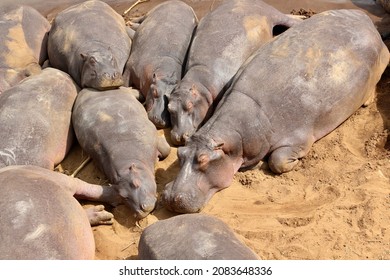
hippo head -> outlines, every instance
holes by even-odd
[[[191,86],[187,86],[182,84],[173,91],[168,105],[168,109],[171,117],[172,128],[171,133],[171,140],[176,145],[183,145],[188,138],[200,127],[208,112],[211,101],[203,97],[199,90],[200,87],[194,84]]]
[[[162,201],[166,208],[172,211],[183,213],[190,213],[199,212],[205,206],[208,201],[216,192],[228,187],[231,183],[235,172],[233,161],[223,150],[224,143],[218,143],[211,139],[201,136],[195,135],[189,138],[185,146],[178,148],[178,157],[181,168],[177,177],[174,181],[167,184],[162,195]]]
[[[167,108],[168,106],[168,100],[177,82],[174,78],[175,74],[172,75],[172,77],[165,77],[158,74],[154,73],[152,83],[146,96],[145,107],[148,114],[148,118],[154,123],[157,128],[166,128],[170,126],[170,116]]]
[[[117,88],[123,85],[124,83],[122,75],[123,70],[119,69],[117,61],[112,55],[111,51],[105,53],[99,52],[93,52],[86,54],[81,54],[83,62],[81,73],[81,82],[80,86],[83,88],[93,88],[99,90],[104,90]]]
[[[145,217],[153,210],[154,210],[157,198],[157,188],[154,175],[142,162],[135,162],[130,165],[130,167],[125,170],[120,170],[118,173],[119,179],[117,184],[113,185],[118,192],[124,203],[128,207],[134,212],[134,216],[138,219],[141,219]]]

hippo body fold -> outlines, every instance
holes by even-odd
[[[71,123],[71,113],[73,105],[77,95],[77,87],[69,75],[57,69],[49,68],[44,68],[41,73],[27,78],[18,84],[2,93],[0,96],[0,167],[12,165],[35,165],[54,170],[54,166],[62,161],[68,152],[73,142],[74,136]]]
[[[41,71],[41,66],[47,58],[47,39],[50,28],[50,22],[37,11],[33,8],[28,6],[14,5],[3,7],[0,8],[0,37],[2,38],[0,42],[0,93],[13,86],[25,78],[38,73]]]
[[[198,212],[215,192],[227,187],[231,184],[234,174],[240,169],[253,167],[263,160],[268,160],[268,165],[273,172],[280,173],[290,171],[309,150],[314,142],[332,131],[349,117],[361,106],[374,96],[377,83],[389,62],[389,52],[369,17],[359,10],[334,10],[318,14],[291,28],[257,52],[243,65],[210,120],[189,139],[185,147],[178,148],[178,156],[182,167],[176,179],[165,187],[163,198],[167,207],[179,212]]]
[[[147,110],[149,119],[159,128],[164,128],[170,126],[170,119],[167,107],[170,94],[178,82],[182,77],[182,71],[184,67],[186,55],[192,38],[193,33],[198,21],[196,16],[192,8],[184,2],[175,0],[169,0],[158,5],[147,14],[137,29],[134,36],[130,56],[125,69],[129,72],[130,85],[140,90],[145,99],[145,106]]]
[[[72,121],[77,139],[84,151],[94,160],[97,165],[105,174],[124,200],[124,204],[130,207],[138,218],[146,216],[155,206],[157,194],[155,178],[155,164],[158,158],[164,158],[169,154],[170,148],[164,138],[158,136],[157,129],[149,119],[143,106],[134,96],[133,92],[138,90],[124,87],[115,90],[97,91],[90,89],[83,89],[79,94],[76,100],[72,116]]]
[[[8,166],[0,169],[0,189],[3,194],[0,198],[1,219],[0,232],[0,259],[15,260],[22,259],[26,260],[35,259],[53,259],[68,260],[95,259],[95,245],[94,238],[91,228],[92,223],[90,214],[93,214],[94,225],[105,223],[114,216],[104,210],[103,206],[84,209],[74,196],[79,194],[84,198],[89,198],[96,200],[108,198],[107,193],[112,192],[108,189],[103,191],[103,186],[89,184],[81,180],[53,171],[36,166],[25,166]]]
[[[202,214],[183,214],[167,219],[158,221],[144,229],[139,240],[138,253],[138,258],[142,260],[258,260],[259,258],[256,254],[237,238],[234,232],[222,221],[218,218]]]
[[[102,90],[122,86],[124,82],[122,76],[126,62],[129,56],[131,47],[131,40],[128,36],[124,20],[118,13],[107,4],[101,1],[90,0],[72,6],[58,13],[53,22],[48,39],[48,53],[50,65],[53,67],[69,73],[78,85],[83,88],[88,87]]]
[[[253,52],[273,38],[273,27],[282,26],[286,29],[301,21],[287,16],[260,0],[228,0],[222,2],[218,7],[204,16],[199,22],[189,52],[184,77],[178,84],[170,96],[168,109],[170,113],[172,126],[171,137],[174,144],[182,145],[188,137],[192,134],[211,116],[215,106],[225,91],[230,81],[240,67]]]

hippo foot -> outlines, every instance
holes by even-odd
[[[293,148],[289,147],[282,147],[273,151],[269,158],[268,163],[269,166],[272,172],[279,174],[284,173],[290,171],[298,164],[300,156],[298,154]]]
[[[86,212],[91,225],[91,226],[102,225],[109,225],[113,224],[113,214],[104,210],[104,206],[102,205],[98,205],[85,209]]]

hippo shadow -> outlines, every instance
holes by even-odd
[[[375,3],[375,0],[372,0],[373,3],[368,3],[368,1],[356,0],[351,0],[352,3],[356,6],[367,11],[369,13],[378,17],[381,17],[386,13],[382,6],[378,3]]]
[[[377,108],[383,120],[384,128],[384,130],[389,130],[390,128],[390,67],[388,66],[382,75],[381,79],[377,85]],[[384,144],[384,149],[388,151],[389,149],[390,151],[390,134],[388,134],[387,137],[386,141]]]

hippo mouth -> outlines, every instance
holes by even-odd
[[[113,79],[101,79],[95,83],[97,84],[93,86],[93,87],[99,90],[109,90],[119,88],[119,87],[124,85],[124,80],[120,77],[121,78]]]

